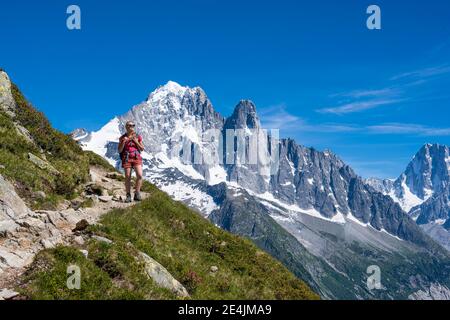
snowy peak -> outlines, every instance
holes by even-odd
[[[181,86],[181,85],[176,82],[172,81],[168,81],[166,84],[159,87],[154,91],[150,94],[148,100],[167,97],[165,96],[170,95],[172,95],[180,97],[182,97],[188,88],[188,87]]]
[[[403,210],[412,214],[416,217],[418,210],[413,208],[419,206],[435,195],[439,195],[450,186],[450,152],[448,146],[428,143],[421,147],[408,165],[406,169],[394,183],[388,180],[368,179],[365,181],[378,191],[390,196],[399,203]]]
[[[241,100],[234,110],[233,114],[226,120],[225,127],[228,129],[243,129],[247,128],[252,129],[257,129],[261,128],[260,120],[256,112],[256,106],[252,101],[248,100]]]
[[[404,178],[406,185],[414,195],[423,200],[427,200],[432,194],[443,191],[449,184],[450,179],[449,168],[449,147],[444,145],[434,144],[425,144],[414,157],[404,173],[403,177],[400,177],[399,180]]]

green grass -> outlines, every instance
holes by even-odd
[[[58,203],[64,199],[72,199],[79,195],[79,187],[89,179],[89,166],[94,165],[100,166],[112,171],[116,171],[108,162],[92,152],[84,152],[72,138],[52,128],[51,124],[44,115],[29,104],[16,85],[13,84],[11,90],[17,106],[16,116],[12,118],[0,110],[0,164],[5,168],[0,168],[0,174],[12,181],[21,197],[25,199],[29,206],[33,209],[55,209]],[[47,161],[61,173],[56,175],[39,168],[28,159],[28,152],[40,158]],[[14,121],[27,129],[32,137],[33,142],[29,141],[17,132]],[[47,195],[46,199],[34,199],[33,195],[34,191],[44,191]]]
[[[116,172],[116,171],[115,167],[111,165],[108,161],[103,158],[95,153],[91,151],[84,151],[84,153],[88,158],[90,166],[91,165],[93,165],[105,168],[107,171],[112,172]]]
[[[129,248],[120,247],[116,244],[110,245],[92,241],[88,246],[90,256],[87,260],[80,251],[74,248],[66,247],[59,247],[55,249],[41,251],[36,257],[31,268],[24,276],[24,288],[19,288],[19,292],[34,300],[85,300],[100,299],[104,300],[115,299],[125,300],[134,299],[174,299],[174,295],[168,290],[159,288],[146,278],[143,272],[143,266],[132,255]],[[74,265],[80,268],[80,289],[69,289],[67,285],[67,267]]]
[[[182,204],[172,200],[151,184],[151,197],[136,206],[123,210],[117,209],[103,216],[100,225],[90,227],[89,231],[113,240],[115,244],[107,245],[92,241],[87,246],[89,253],[88,260],[70,248],[59,248],[42,252],[35,261],[43,260],[51,266],[41,271],[36,268],[28,273],[25,286],[20,289],[23,294],[34,299],[48,298],[55,299],[120,299],[124,298],[141,299],[175,298],[166,291],[158,291],[152,282],[143,277],[143,269],[134,258],[139,250],[146,253],[164,266],[178,280],[185,286],[193,299],[318,299],[317,295],[278,262],[259,249],[250,241],[221,230]],[[65,289],[66,268],[69,263],[80,264],[84,274],[88,275],[82,291],[72,291]],[[218,266],[218,272],[210,273],[211,266]]]

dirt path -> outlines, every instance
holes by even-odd
[[[59,210],[53,211],[44,210],[30,211],[26,214],[10,222],[15,226],[0,238],[0,299],[10,297],[7,289],[14,288],[16,279],[33,260],[34,256],[41,250],[51,248],[61,244],[82,244],[84,239],[71,232],[81,220],[85,220],[90,224],[96,223],[102,215],[113,209],[124,208],[134,205],[136,203],[124,203],[125,195],[124,184],[118,173],[110,173],[99,167],[90,167],[91,181],[84,186],[85,190],[82,196],[70,202],[66,201],[61,205]],[[143,199],[149,197],[147,193],[141,192]],[[88,203],[91,207],[84,207],[83,205]]]

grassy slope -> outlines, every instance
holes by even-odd
[[[17,105],[16,115],[14,119],[0,110],[0,164],[4,167],[0,167],[0,173],[14,183],[17,190],[33,209],[53,209],[60,200],[74,198],[78,193],[78,187],[88,179],[90,164],[98,164],[112,168],[107,162],[95,154],[83,152],[81,148],[68,136],[52,128],[45,116],[30,105],[17,87],[13,83],[12,93]],[[47,161],[60,172],[60,176],[39,168],[28,159],[29,152]],[[18,133],[14,125],[15,121],[28,130],[35,143],[31,143]],[[45,199],[36,198],[32,194],[36,191],[43,191],[47,194]]]
[[[143,266],[136,262],[137,250],[145,252],[163,265],[177,279],[187,288],[193,299],[318,299],[317,295],[278,262],[247,240],[219,229],[182,204],[174,201],[166,194],[151,186],[151,197],[142,203],[125,210],[114,210],[103,217],[100,226],[90,227],[90,231],[113,240],[113,244],[109,245],[92,240],[85,246],[90,252],[87,260],[76,249],[63,247],[42,252],[37,258],[34,266],[26,277],[26,284],[22,286],[22,293],[34,299],[104,299],[127,298],[168,299],[175,298],[170,292],[156,288],[152,281],[143,277]],[[65,285],[67,277],[66,268],[71,262],[80,266],[83,280],[81,290],[68,290]],[[218,272],[210,273],[211,266],[218,266]]]

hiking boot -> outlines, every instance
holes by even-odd
[[[134,198],[135,201],[142,201],[142,198],[140,193],[138,192],[139,193],[135,193]]]
[[[131,203],[132,202],[131,195],[132,194],[127,194],[126,198],[125,203]]]

